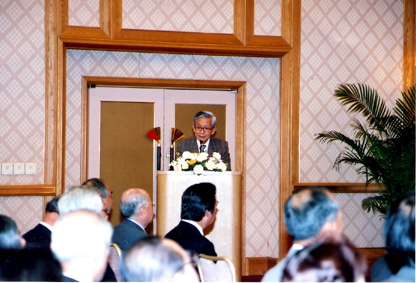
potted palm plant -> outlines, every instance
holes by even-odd
[[[345,150],[339,154],[334,163],[334,168],[339,170],[342,163],[356,166],[357,174],[364,174],[366,178],[366,186],[372,182],[376,183],[379,190],[379,194],[365,198],[362,202],[363,209],[368,212],[385,214],[390,203],[405,192],[415,189],[415,102],[416,84],[404,93],[396,101],[396,105],[390,110],[375,90],[366,85],[358,84],[343,84],[338,87],[334,94],[343,105],[348,106],[348,112],[361,114],[365,119],[364,124],[355,118],[351,125],[355,137],[351,138],[337,131],[327,131],[317,134],[316,140],[324,143],[339,142],[346,146]]]

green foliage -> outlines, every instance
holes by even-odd
[[[335,159],[334,168],[338,170],[341,163],[357,166],[357,173],[366,175],[366,186],[372,182],[376,183],[379,189],[379,194],[362,200],[362,208],[368,212],[379,212],[384,215],[390,203],[405,192],[415,189],[415,103],[416,85],[412,87],[406,92],[402,93],[402,97],[396,100],[396,104],[392,110],[388,109],[383,101],[375,90],[366,85],[358,84],[345,84],[338,87],[334,94],[343,105],[348,106],[348,113],[359,113],[366,119],[364,125],[355,118],[351,125],[354,135],[353,139],[337,131],[327,131],[317,134],[316,140],[327,144],[335,141],[345,144],[347,148]]]

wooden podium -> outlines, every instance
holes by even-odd
[[[156,215],[157,235],[162,237],[179,223],[181,211],[181,198],[184,191],[190,186],[197,183],[206,182],[210,182],[216,186],[216,195],[218,203],[217,207],[218,211],[214,224],[205,231],[207,238],[213,242],[218,256],[225,256],[232,260],[236,269],[237,281],[240,281],[241,275],[241,249],[242,211],[241,172],[205,172],[201,175],[196,175],[191,172],[158,171],[157,176],[157,192]]]

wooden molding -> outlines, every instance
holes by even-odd
[[[380,191],[379,190],[376,184],[369,184],[367,188],[366,185],[362,183],[300,183],[294,185],[294,190],[300,189],[306,187],[324,187],[329,190],[333,193],[377,193]]]
[[[300,76],[300,56],[301,0],[294,0],[292,1],[282,1],[282,32],[282,36],[287,39],[292,48],[290,52],[281,59],[281,74],[280,113],[280,181],[279,204],[280,211],[279,216],[279,258],[283,257],[291,247],[291,240],[286,231],[283,219],[283,209],[285,201],[290,195],[294,188],[294,184],[298,178],[298,145],[299,135],[298,131],[299,125],[299,108]]]
[[[244,274],[249,276],[252,275],[263,275],[271,268],[277,264],[279,260],[275,258],[267,257],[249,257],[245,259],[246,263],[246,266],[247,274]]]
[[[0,196],[52,196],[56,195],[56,192],[55,185],[11,185],[9,186],[0,186]]]
[[[403,50],[404,48],[403,57],[403,91],[405,91],[412,86],[416,84],[416,63],[415,59],[416,49],[416,4],[414,0],[404,0],[404,22],[403,33],[404,43]]]
[[[282,57],[290,51],[291,47],[282,36],[254,36],[254,0],[246,1],[234,0],[234,27],[233,34],[217,33],[185,32],[179,32],[152,30],[128,29],[122,29],[122,0],[116,0],[110,1],[100,0],[100,27],[68,26],[68,0],[62,0],[60,10],[60,27],[58,35],[67,48],[142,52],[188,54],[233,56]],[[283,5],[291,0],[282,0]]]

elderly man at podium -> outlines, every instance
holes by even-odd
[[[198,254],[204,254],[213,256],[217,256],[213,243],[204,236],[203,230],[211,225],[215,220],[217,211],[216,186],[210,183],[199,183],[191,186],[186,189],[182,196],[181,211],[181,220],[178,225],[165,235],[165,237],[175,241],[184,249],[196,252]]]
[[[210,156],[215,152],[220,153],[222,161],[228,164],[227,170],[231,172],[231,163],[229,151],[228,142],[223,140],[218,139],[213,137],[216,131],[216,118],[212,112],[206,111],[199,111],[195,116],[193,122],[192,128],[195,136],[193,137],[178,141],[176,150],[181,156],[184,151],[189,151],[193,153],[198,152],[198,153],[205,152]]]

